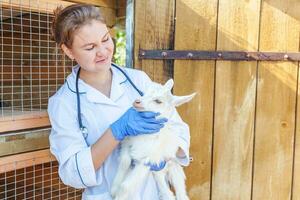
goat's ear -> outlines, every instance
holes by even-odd
[[[181,105],[185,103],[190,101],[196,94],[197,93],[192,93],[191,95],[183,96],[173,96],[173,105],[177,106],[176,107]]]
[[[169,79],[165,84],[164,87],[168,89],[169,90],[171,90],[173,87],[174,83],[173,79]]]

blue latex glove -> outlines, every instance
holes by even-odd
[[[158,166],[155,162],[155,164],[149,163],[145,164],[146,166],[150,166],[150,170],[153,171],[158,171],[162,170],[165,166],[166,165],[166,161],[161,161]]]
[[[147,111],[143,112],[139,112],[132,107],[126,111],[117,121],[113,123],[110,127],[114,136],[116,140],[121,141],[127,136],[135,136],[140,134],[144,134],[155,133],[159,131],[164,125],[164,124],[167,120],[166,118],[156,119],[156,118],[159,114],[160,113],[156,113]]]

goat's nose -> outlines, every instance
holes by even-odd
[[[133,104],[134,107],[138,108],[142,108],[142,105],[140,100],[135,100]]]
[[[137,104],[140,104],[142,102],[139,100],[135,100],[136,105]]]

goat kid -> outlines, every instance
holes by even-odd
[[[129,200],[133,195],[136,187],[144,183],[149,174],[152,173],[159,189],[160,199],[167,200],[175,200],[175,197],[173,193],[170,189],[170,184],[174,188],[177,200],[188,200],[185,185],[185,175],[181,166],[176,159],[176,154],[182,139],[179,138],[180,133],[175,133],[176,130],[172,129],[172,123],[170,119],[158,133],[152,134],[139,135],[134,137],[129,137],[122,141],[121,145],[118,170],[112,186],[111,194],[115,200]],[[174,84],[172,78],[163,85],[153,83],[145,93],[145,95],[139,100],[135,100],[134,107],[140,111],[151,111],[161,113],[160,117],[170,118],[176,111],[176,107],[181,105],[189,101],[194,97],[196,93],[186,96],[176,96],[172,95],[171,90]],[[162,161],[167,161],[166,166],[160,171],[155,172],[150,170],[146,163],[154,163],[158,164]],[[132,162],[134,162],[134,166],[130,166]]]

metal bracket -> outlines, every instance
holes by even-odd
[[[257,52],[235,51],[206,51],[184,50],[149,50],[139,49],[139,59],[144,59],[167,60],[178,60],[176,59],[183,60],[217,60],[240,61],[300,61],[300,53],[293,52],[293,53],[268,52]]]

